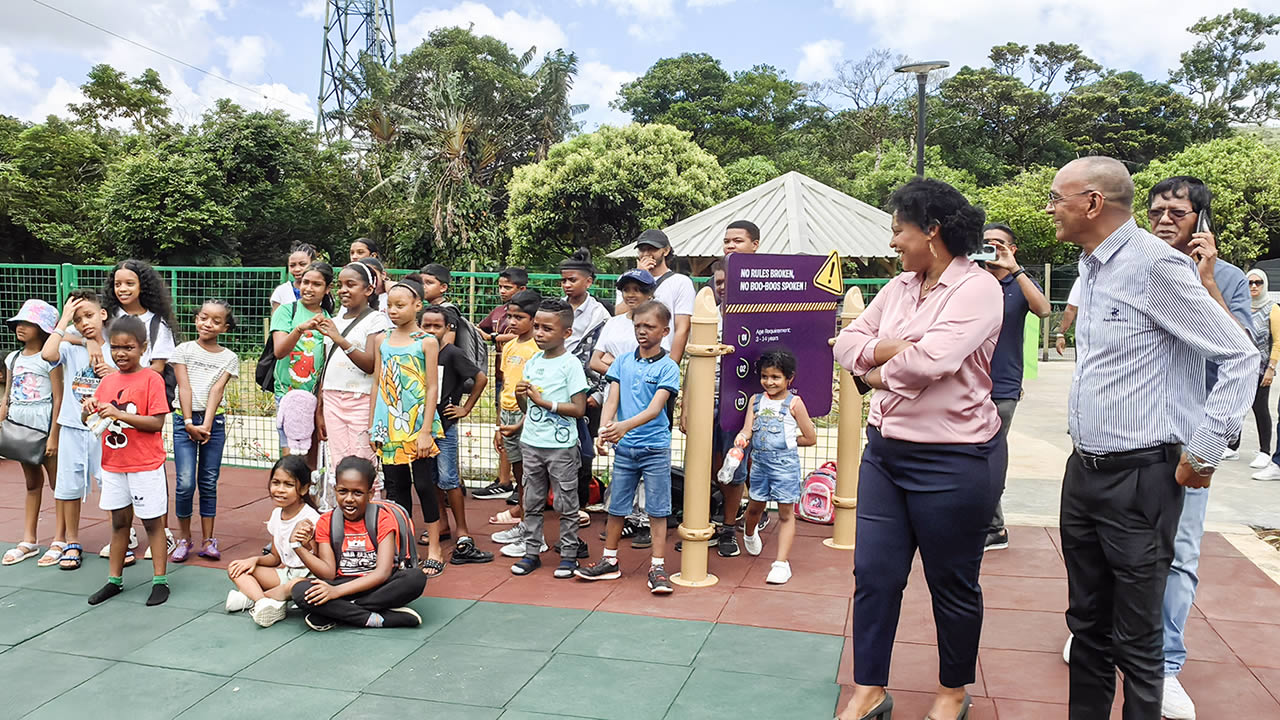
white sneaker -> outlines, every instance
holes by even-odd
[[[1223,451],[1222,460],[1225,461],[1237,461],[1240,459],[1240,455],[1238,451],[1228,448]]]
[[[166,557],[171,556],[176,548],[176,540],[171,531],[167,528],[165,529],[166,543]],[[144,554],[144,559],[152,559],[152,550],[149,545]],[[130,546],[131,548],[136,546],[136,542]],[[131,528],[131,534],[133,531]]]
[[[136,528],[131,528],[128,549],[135,549],[138,544]],[[102,547],[99,553],[99,557],[104,558],[108,558],[110,554],[110,542]]]
[[[761,552],[763,543],[758,532],[753,535],[748,535],[744,533],[743,540],[743,545],[747,553],[752,556],[758,556]]]
[[[1249,467],[1255,470],[1265,468],[1271,461],[1271,456],[1263,452],[1258,452],[1253,460],[1249,463]]]
[[[1258,472],[1252,474],[1252,479],[1262,481],[1276,481],[1280,480],[1280,467],[1274,463],[1270,463]]]
[[[523,541],[517,541],[506,545],[501,548],[501,554],[507,557],[517,558],[521,558],[525,556],[526,543]],[[548,549],[546,542],[542,543],[540,552],[546,552]]]
[[[1179,682],[1176,676],[1165,676],[1164,681],[1162,707],[1162,715],[1169,720],[1195,720],[1195,707],[1193,702]]]
[[[268,627],[286,617],[286,606],[285,602],[264,597],[252,606],[250,614],[255,623],[261,627]]]
[[[251,609],[255,606],[254,602],[241,592],[233,589],[229,591],[226,600],[225,607],[226,613],[236,613]]]
[[[492,534],[491,538],[493,542],[504,545],[520,541],[524,533],[521,525],[517,525],[510,528]]]
[[[789,562],[783,561],[776,561],[772,563],[771,568],[766,578],[766,583],[771,584],[785,584],[793,576]]]
[[[1069,665],[1070,661],[1072,643],[1073,639],[1073,635],[1069,634],[1064,646],[1062,653],[1063,662]]]

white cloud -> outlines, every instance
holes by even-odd
[[[19,59],[17,55],[12,49],[5,47],[0,47],[0,90],[5,96],[12,95],[28,96],[39,91],[39,87],[37,82],[38,72],[35,67]]]
[[[844,45],[842,41],[831,39],[824,39],[803,45],[801,49],[802,58],[796,69],[795,75],[796,79],[805,82],[814,82],[827,79],[834,74],[835,65],[842,59]]]
[[[832,0],[833,6],[852,19],[866,24],[874,44],[906,53],[913,58],[950,60],[954,69],[966,64],[985,65],[990,47],[1012,41],[1027,45],[1053,41],[1062,43],[1075,42],[1087,54],[1108,67],[1127,69],[1135,67],[1172,68],[1194,40],[1184,29],[1202,17],[1226,13],[1238,5],[1262,5],[1259,1],[1219,0],[1081,0],[1066,4],[1044,0],[900,0],[890,3],[879,0]],[[1163,79],[1163,73],[1151,72],[1152,79]]]
[[[730,4],[736,0],[688,0],[687,3],[688,7],[692,8],[713,7]]]
[[[674,16],[674,0],[603,0],[606,4],[614,8],[616,12],[624,16],[648,19],[667,18]],[[701,0],[691,0],[692,4]],[[589,0],[594,4],[595,0]]]
[[[236,80],[253,79],[261,75],[263,71],[268,50],[268,42],[264,37],[256,35],[246,35],[238,38],[224,37],[219,37],[216,42],[224,52],[231,78]]]
[[[33,122],[41,122],[51,115],[67,118],[71,115],[66,105],[73,103],[79,104],[85,102],[86,98],[77,86],[70,83],[62,77],[58,77],[50,88],[45,92],[43,97],[24,114],[23,119]]]
[[[610,108],[609,103],[616,98],[619,88],[624,84],[638,77],[637,73],[615,69],[603,63],[595,61],[589,61],[580,65],[574,84],[570,99],[573,104],[589,104],[589,109],[578,119],[585,123],[585,129],[590,130],[602,124],[619,125],[629,124],[631,120],[628,114]]]
[[[323,21],[325,18],[327,4],[326,0],[295,0],[295,6],[297,10],[297,15],[306,19],[314,21]]]
[[[406,22],[399,24],[397,41],[401,49],[412,49],[433,30],[443,27],[472,27],[476,34],[493,36],[505,42],[519,55],[532,46],[537,48],[539,54],[567,47],[567,38],[563,30],[554,20],[534,10],[525,15],[512,10],[499,15],[487,6],[479,2],[465,1],[450,9],[430,9],[419,12]]]

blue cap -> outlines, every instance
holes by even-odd
[[[643,286],[653,288],[656,284],[656,279],[647,271],[642,269],[636,268],[627,271],[620,275],[616,283],[616,287],[621,287],[626,281],[633,281],[638,283]]]

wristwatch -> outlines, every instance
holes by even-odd
[[[1194,473],[1199,476],[1204,477],[1212,475],[1215,471],[1215,467],[1205,463],[1188,451],[1185,456],[1189,465]]]

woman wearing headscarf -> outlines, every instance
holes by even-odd
[[[1250,464],[1251,468],[1260,470],[1266,468],[1271,462],[1271,421],[1269,409],[1269,397],[1277,363],[1280,358],[1280,307],[1270,299],[1268,277],[1262,270],[1255,268],[1246,273],[1250,296],[1253,337],[1260,354],[1260,377],[1252,408],[1259,436],[1259,451]]]

